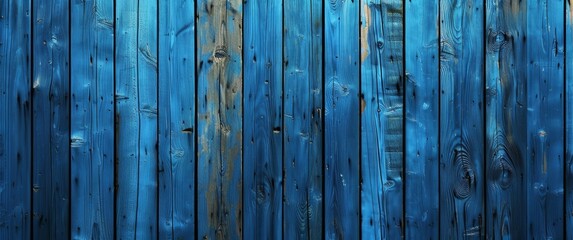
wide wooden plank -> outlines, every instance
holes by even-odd
[[[397,239],[403,237],[403,183],[402,179],[403,161],[403,104],[404,96],[403,51],[404,44],[403,33],[403,3],[399,0],[382,1],[378,0],[361,0],[361,25],[360,29],[361,45],[360,59],[361,63],[361,89],[362,103],[361,114],[362,184],[361,198],[362,214],[362,237],[369,239]]]
[[[69,20],[68,15],[69,1],[61,0],[34,0],[33,5],[33,50],[34,54],[32,79],[33,109],[33,140],[32,144],[33,160],[32,178],[33,220],[33,239],[65,239],[69,237],[70,198],[69,194],[70,146],[69,142],[70,132],[70,120],[69,49]]]
[[[324,8],[325,20],[324,52],[325,58],[324,103],[325,107],[324,144],[325,161],[324,166],[324,183],[325,239],[358,239],[360,232],[360,187],[359,180],[360,166],[359,145],[360,139],[359,66],[359,1],[345,1],[326,1]]]
[[[0,114],[0,164],[0,237],[8,239],[29,239],[31,234],[31,195],[32,191],[31,176],[31,165],[32,157],[31,146],[32,140],[31,121],[32,117],[31,88],[32,61],[31,48],[31,8],[30,0],[0,2]]]
[[[322,104],[323,84],[322,80],[323,52],[322,38],[323,34],[322,22],[324,18],[322,13],[323,3],[319,0],[310,1],[285,1],[284,12],[284,61],[284,90],[285,94],[284,123],[284,192],[284,213],[283,217],[284,225],[284,239],[322,239],[323,227],[323,200],[322,191],[323,172],[322,139],[323,129]]]
[[[282,235],[283,169],[283,112],[283,104],[282,97],[283,93],[282,42],[283,10],[281,1],[252,0],[246,2],[244,6],[244,52],[246,61],[244,63],[244,132],[245,136],[243,140],[244,156],[244,186],[243,190],[244,212],[244,239],[281,239]]]
[[[566,56],[564,70],[566,74],[565,89],[564,88],[566,99],[565,98],[566,115],[566,137],[565,141],[566,145],[566,159],[565,172],[566,184],[565,189],[566,193],[565,198],[566,207],[565,212],[565,219],[566,239],[573,239],[573,227],[573,93],[573,15],[573,0],[564,1],[566,6],[565,17],[565,35],[566,40],[564,44],[564,47],[566,51],[565,56]]]
[[[540,0],[527,2],[527,89],[527,161],[526,165],[527,193],[527,219],[528,233],[527,238],[554,239],[564,239],[564,221],[563,217],[564,207],[564,169],[564,110],[563,106],[564,70],[564,4],[562,0]]]
[[[526,177],[525,172],[526,164],[527,138],[525,129],[527,128],[527,95],[526,70],[527,66],[526,51],[527,30],[526,25],[527,14],[525,1],[490,0],[486,1],[486,67],[485,71],[486,83],[486,117],[485,121],[486,129],[486,204],[486,237],[492,239],[508,238],[525,239],[527,230],[526,221]]]
[[[484,15],[485,7],[482,1],[472,1],[440,0],[440,7],[440,175],[440,237],[448,239],[483,238],[484,234],[484,184],[485,180],[484,167],[484,98],[483,94],[484,78]]]
[[[116,164],[117,168],[116,219],[116,236],[120,239],[157,239],[157,153],[157,41],[157,1],[147,0],[141,0],[137,2],[131,1],[116,1],[116,56],[117,66],[115,78],[116,119]]]
[[[81,2],[71,1],[71,50],[71,113],[70,117],[71,125],[71,196],[70,200],[71,208],[71,239],[112,239],[114,235],[114,119],[114,16],[113,3],[107,1],[91,0]]]
[[[195,214],[195,166],[196,162],[195,143],[196,136],[195,85],[195,8],[194,3],[183,0],[174,1],[159,1],[159,85],[159,172],[158,176],[159,192],[159,239],[182,239],[195,237],[196,229]]]
[[[198,194],[197,198],[198,230],[198,238],[207,239],[240,239],[242,235],[242,153],[241,149],[242,139],[242,123],[241,119],[242,109],[242,100],[241,89],[243,85],[242,76],[242,1],[238,0],[225,1],[211,0],[202,0],[197,2],[198,24],[197,72],[198,76],[197,104],[198,138]]]
[[[438,4],[439,0],[417,0],[413,1],[405,1],[405,66],[406,72],[405,115],[405,172],[404,176],[405,206],[405,239],[438,239],[439,209],[438,143],[439,139],[439,124],[438,120],[439,114],[439,85]]]

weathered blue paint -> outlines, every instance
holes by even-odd
[[[20,1],[1,1],[0,6],[0,150],[0,238],[11,239],[29,239],[32,231],[31,187],[32,161],[31,153],[32,133],[32,110],[31,95],[32,87],[31,80],[32,74],[31,17],[30,0]]]
[[[242,183],[241,179],[242,153],[241,149],[242,139],[242,123],[241,119],[242,105],[242,99],[241,88],[243,84],[241,67],[242,63],[242,40],[241,27],[243,3],[239,0],[226,1],[208,0],[200,0],[198,4],[198,38],[197,59],[198,89],[197,93],[198,135],[198,166],[197,170],[198,178],[198,203],[197,208],[198,220],[198,238],[205,239],[240,239],[242,234]]]
[[[158,227],[160,239],[182,239],[194,237],[196,232],[195,211],[195,173],[196,156],[195,147],[196,126],[195,91],[195,36],[196,31],[195,22],[195,7],[193,3],[185,0],[159,1],[159,44],[158,48],[159,56],[158,64],[159,72],[159,106],[158,110],[159,132],[158,142],[159,146],[158,187],[159,194]]]
[[[360,55],[361,65],[361,147],[362,151],[361,158],[362,189],[361,193],[362,229],[362,237],[368,239],[400,239],[403,235],[403,185],[402,176],[404,151],[403,140],[403,111],[404,89],[403,62],[403,21],[404,13],[403,2],[399,0],[384,1],[374,0],[361,0],[361,51]]]
[[[70,136],[70,111],[69,50],[69,32],[70,28],[68,15],[69,1],[61,0],[34,0],[33,5],[33,50],[34,54],[32,79],[33,117],[33,141],[32,145],[33,161],[32,197],[33,201],[33,231],[32,235],[34,239],[55,239],[70,234],[69,210],[70,198],[69,194],[70,148],[69,140]]]
[[[322,181],[323,177],[322,136],[322,104],[323,84],[322,80],[323,52],[323,47],[322,43],[323,31],[322,23],[323,19],[322,11],[323,5],[321,0],[303,1],[285,1],[284,11],[285,15],[283,24],[284,44],[284,80],[285,103],[283,115],[284,119],[284,204],[283,227],[284,239],[322,239],[323,210]]]
[[[117,67],[115,76],[116,122],[116,147],[117,183],[115,220],[116,224],[116,238],[121,239],[157,239],[157,167],[158,163],[157,148],[157,86],[157,1],[149,0],[139,1],[117,1],[115,6],[116,16],[116,26],[115,30],[116,50],[115,55]]]
[[[565,170],[565,178],[566,182],[565,191],[565,217],[564,221],[566,221],[564,227],[566,229],[573,229],[573,93],[573,15],[573,0],[564,1],[566,6],[565,15],[565,39],[564,47],[566,51],[565,54],[566,57],[564,66],[564,70],[566,74],[565,79],[565,100],[566,114],[565,123],[566,137],[565,141],[566,145]],[[573,231],[566,231],[566,239],[573,240]]]
[[[244,152],[243,195],[244,211],[243,228],[250,230],[244,232],[243,239],[281,239],[282,235],[283,189],[283,114],[282,47],[282,5],[281,1],[250,0],[245,3],[244,8],[244,74],[244,133],[243,144]]]
[[[360,186],[359,181],[360,165],[359,146],[360,136],[359,67],[360,62],[359,55],[359,1],[327,1],[324,6],[325,39],[324,48],[325,53],[324,100],[325,110],[324,141],[324,187],[325,235],[326,239],[358,239],[360,230]]]
[[[405,68],[406,72],[405,87],[405,130],[404,185],[405,197],[404,201],[405,221],[405,239],[438,239],[439,209],[438,153],[439,149],[438,141],[439,127],[438,117],[439,111],[439,79],[438,4],[439,0],[414,0],[405,2]]]

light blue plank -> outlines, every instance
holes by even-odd
[[[223,1],[211,0],[201,0],[197,2],[198,24],[197,72],[198,76],[197,106],[198,122],[198,200],[197,210],[198,218],[198,238],[205,239],[240,239],[242,235],[242,184],[241,179],[242,154],[241,150],[242,138],[242,123],[241,119],[242,109],[242,100],[241,89],[243,84],[241,68],[242,64],[242,1],[238,0]],[[250,228],[255,226],[246,226]]]
[[[439,209],[439,180],[438,176],[439,124],[438,120],[439,110],[439,81],[438,4],[439,0],[416,0],[412,1],[405,1],[405,53],[406,83],[405,107],[406,115],[405,136],[406,140],[405,161],[405,227],[405,239],[438,239]]]
[[[243,143],[244,153],[244,185],[243,189],[244,213],[244,239],[281,239],[282,235],[283,167],[282,90],[282,76],[283,72],[282,63],[282,6],[280,1],[250,0],[245,3],[244,9],[244,42],[245,46],[244,77],[244,135]]]
[[[481,238],[485,235],[484,208],[484,184],[485,180],[484,167],[484,98],[483,94],[484,80],[484,15],[485,7],[483,1],[474,1],[440,0],[440,7],[440,174],[440,237],[446,239]]]
[[[157,12],[157,1],[147,0],[142,0],[137,2],[125,1],[116,1],[116,56],[117,66],[115,78],[116,108],[116,157],[117,165],[116,222],[116,236],[120,239],[153,239],[157,238],[157,144]]]
[[[195,46],[195,11],[193,2],[182,0],[174,1],[159,1],[159,96],[159,209],[159,239],[182,239],[195,237],[196,230],[195,213],[195,165],[196,161],[195,146]]]
[[[71,1],[71,80],[71,169],[71,239],[112,239],[114,235],[114,138],[114,42],[114,14],[113,3],[108,1],[93,0],[80,2]]]
[[[65,239],[69,237],[70,227],[69,189],[70,151],[69,137],[70,131],[70,118],[69,52],[69,20],[68,16],[69,2],[65,0],[34,0],[33,5],[33,52],[34,52],[32,77],[33,81],[33,141],[32,145],[33,159],[32,179],[33,195],[33,231],[32,235],[34,239]]]
[[[31,231],[31,164],[31,122],[32,116],[31,107],[31,37],[30,0],[0,2],[0,129],[0,237],[8,239],[29,239]]]
[[[322,239],[323,227],[322,174],[323,170],[322,143],[322,99],[323,89],[322,66],[323,62],[322,27],[323,16],[322,11],[322,1],[314,0],[312,1],[285,1],[284,12],[284,74],[285,102],[284,115],[284,176],[285,198],[284,202],[283,229],[285,239]]]
[[[324,84],[325,94],[324,98],[325,112],[324,139],[325,153],[324,173],[325,239],[358,239],[360,231],[360,193],[359,174],[360,170],[359,147],[360,130],[359,73],[359,32],[359,1],[327,1],[324,6],[325,22],[325,59],[325,75]]]

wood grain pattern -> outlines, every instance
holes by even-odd
[[[484,15],[485,7],[482,1],[472,1],[440,0],[440,132],[440,228],[441,238],[455,239],[472,238],[478,239],[484,237],[484,137],[484,98],[483,94],[484,78]]]
[[[283,227],[284,239],[322,239],[323,209],[322,183],[323,179],[322,132],[323,121],[322,112],[322,103],[323,85],[322,79],[323,54],[322,1],[314,0],[312,1],[285,1],[283,30],[284,38],[283,42],[284,46],[284,90],[285,94],[284,123],[284,202]]]
[[[195,7],[193,3],[183,0],[175,1],[159,1],[159,84],[159,173],[158,177],[159,191],[159,239],[182,239],[196,236],[195,207],[195,191],[196,187],[195,176],[196,153],[195,144],[196,128],[195,123],[196,117],[195,100],[196,81],[195,70]]]
[[[565,40],[564,47],[566,51],[565,54],[566,58],[564,67],[565,75],[565,95],[566,97],[565,102],[566,112],[565,123],[566,137],[565,141],[566,145],[565,172],[565,184],[566,182],[565,191],[565,222],[564,229],[573,229],[573,93],[573,15],[573,0],[565,1]],[[565,239],[573,240],[573,230],[566,231]]]
[[[32,231],[31,222],[31,177],[32,172],[31,165],[32,159],[31,154],[32,133],[31,78],[32,71],[31,40],[31,8],[30,0],[21,1],[0,1],[0,114],[0,164],[0,237],[10,239],[29,239]]]
[[[402,1],[398,0],[385,1],[373,0],[361,0],[361,94],[362,98],[361,119],[361,150],[362,188],[361,195],[362,217],[362,237],[369,239],[397,239],[403,237],[403,183],[402,179],[403,161],[403,115],[404,84],[403,67],[403,24],[404,10]]]
[[[563,213],[564,209],[564,188],[563,184],[564,150],[563,138],[564,120],[563,116],[564,60],[564,3],[560,0],[527,1],[527,110],[527,161],[526,165],[527,183],[527,212],[528,238],[550,238],[561,239],[565,237],[563,229],[564,225]]]
[[[157,1],[147,0],[141,0],[137,2],[127,1],[120,1],[116,2],[116,53],[117,68],[115,77],[116,119],[116,156],[117,172],[116,179],[117,183],[116,204],[116,236],[120,239],[157,239],[157,156],[157,62]]]
[[[69,199],[69,193],[70,146],[69,142],[70,126],[70,119],[69,50],[69,33],[68,2],[63,0],[34,0],[33,5],[33,18],[34,23],[33,32],[34,38],[32,51],[34,52],[32,77],[33,81],[32,89],[33,105],[33,124],[32,128],[33,136],[32,148],[33,156],[32,196],[33,202],[33,231],[32,235],[34,239],[59,238],[69,235]]]
[[[114,51],[114,13],[113,4],[108,1],[95,1],[72,2],[70,23],[71,27],[71,130],[70,134],[71,156],[71,232],[71,239],[112,239],[114,235],[114,148]]]
[[[325,112],[324,139],[325,153],[324,173],[325,239],[358,239],[360,230],[360,185],[359,180],[360,167],[359,144],[360,138],[359,65],[359,5],[359,1],[346,1],[337,0],[326,2],[324,8],[325,20],[325,69],[324,84],[325,94],[324,98]]]
[[[439,209],[439,183],[438,179],[439,167],[438,163],[439,137],[439,69],[438,20],[439,16],[438,7],[439,0],[416,0],[405,2],[405,66],[406,70],[405,95],[405,109],[406,119],[404,128],[405,136],[405,166],[404,183],[405,197],[404,201],[405,215],[405,239],[438,239]]]
[[[511,237],[518,239],[526,239],[526,208],[526,164],[527,138],[525,129],[527,128],[527,77],[525,69],[527,68],[526,49],[527,17],[526,2],[522,2],[499,0],[487,0],[486,5],[486,67],[485,71],[486,83],[485,91],[486,95],[486,189],[486,237],[494,239]]]
[[[198,107],[198,186],[198,237],[205,239],[240,239],[242,234],[242,169],[242,128],[241,114],[242,110],[242,102],[241,88],[243,84],[241,67],[242,63],[242,2],[238,0],[227,1],[203,0],[198,2],[198,61],[197,65],[198,79],[198,91],[197,95]]]

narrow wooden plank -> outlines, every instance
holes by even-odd
[[[527,96],[527,137],[527,188],[527,218],[528,234],[527,238],[553,239],[561,239],[565,237],[563,232],[564,222],[563,216],[564,208],[563,174],[564,160],[563,130],[565,125],[563,116],[564,60],[564,4],[562,0],[527,1]]]
[[[33,154],[32,184],[33,214],[33,231],[32,235],[34,239],[65,239],[69,237],[70,194],[69,190],[70,150],[69,138],[70,134],[70,118],[69,51],[69,1],[61,0],[34,0],[33,5],[33,50],[34,54],[32,75],[33,81],[33,124],[32,128],[33,136],[32,150]]]
[[[573,240],[573,228],[573,93],[573,16],[573,0],[569,0],[565,2],[566,7],[565,16],[565,28],[566,40],[564,45],[566,52],[565,67],[566,79],[565,83],[566,109],[566,167],[565,165],[566,173],[566,200],[565,219],[566,239]]]
[[[490,239],[504,239],[508,238],[525,239],[527,230],[526,221],[526,165],[527,137],[525,129],[527,129],[527,81],[526,70],[527,66],[526,51],[527,32],[526,25],[527,14],[525,1],[487,0],[486,5],[486,67],[485,71],[486,81],[486,172],[487,176],[486,181],[486,237]]]
[[[325,96],[325,123],[324,127],[325,135],[324,192],[325,216],[325,239],[358,239],[360,232],[360,218],[359,147],[360,136],[359,69],[359,1],[327,1],[324,6],[325,22],[325,78],[324,82]]]
[[[114,126],[114,5],[111,1],[89,0],[80,2],[71,2],[71,80],[71,179],[71,239],[112,239],[114,235]]]
[[[283,133],[282,129],[283,121],[283,105],[282,96],[283,92],[282,45],[282,3],[278,1],[252,0],[245,3],[244,24],[245,61],[244,66],[245,75],[244,94],[244,128],[245,136],[243,140],[244,154],[244,186],[243,190],[244,204],[244,239],[281,239],[282,235],[283,169]]]
[[[378,0],[361,0],[361,52],[360,57],[361,61],[362,121],[361,135],[362,153],[362,190],[361,194],[362,218],[362,237],[369,239],[397,239],[402,237],[403,224],[403,183],[402,179],[403,153],[403,102],[404,92],[403,59],[403,5],[401,0],[382,1]]]
[[[242,76],[242,1],[238,0],[223,1],[211,0],[201,0],[197,2],[198,20],[198,61],[197,65],[198,77],[198,90],[197,94],[198,110],[198,191],[198,237],[204,239],[240,239],[242,235],[242,154],[241,150],[242,138],[242,100],[241,89],[243,85]]]
[[[439,0],[415,0],[405,2],[405,57],[406,79],[405,112],[406,116],[405,129],[405,179],[404,183],[405,197],[405,239],[438,239],[439,209],[439,171],[438,158],[439,124],[438,120],[439,114],[439,80],[438,9]]]
[[[195,214],[195,166],[196,162],[195,143],[196,130],[195,121],[195,20],[195,3],[182,0],[174,1],[159,1],[159,124],[159,217],[159,239],[182,239],[195,237],[196,229]]]
[[[31,231],[31,176],[31,122],[32,116],[31,107],[31,37],[30,0],[21,1],[1,1],[0,6],[0,111],[0,170],[0,237],[8,239],[29,239]]]
[[[484,183],[485,179],[484,168],[484,108],[483,104],[484,68],[484,3],[479,1],[440,0],[440,7],[440,132],[440,237],[448,239],[483,238],[484,234]]]
[[[137,2],[129,1],[116,1],[116,56],[117,66],[115,78],[116,110],[116,150],[117,172],[116,219],[116,236],[120,239],[153,239],[157,238],[157,142],[157,25],[157,1],[151,0],[141,0]]]
[[[285,1],[283,30],[284,36],[284,76],[285,107],[284,112],[284,182],[284,239],[322,239],[323,227],[323,196],[322,183],[323,179],[322,134],[322,104],[323,84],[322,80],[323,52],[322,37],[323,5],[321,0],[311,1]]]

